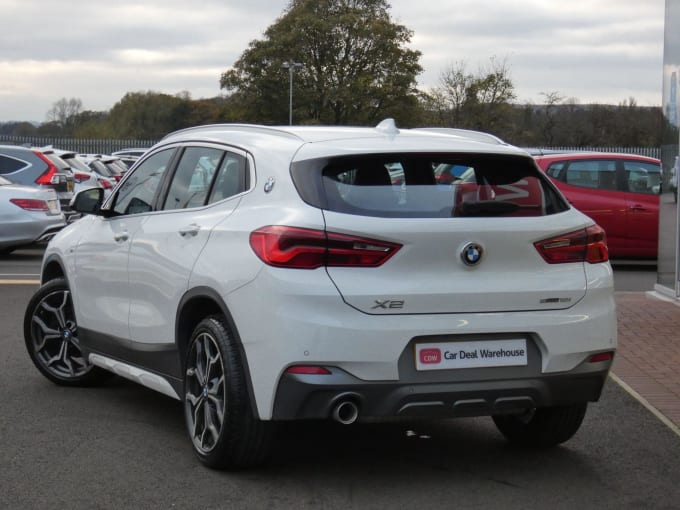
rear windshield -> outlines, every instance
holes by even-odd
[[[54,153],[47,152],[42,154],[47,158],[60,170],[69,170],[70,166],[62,159]]]
[[[65,158],[61,157],[72,169],[90,172],[91,170],[85,162],[81,160],[76,157],[71,157]]]
[[[291,169],[294,182],[303,200],[316,207],[343,213],[382,217],[423,217],[427,218],[505,216],[542,216],[557,213],[568,209],[568,205],[542,175],[531,158],[519,156],[464,154],[382,154],[311,160],[294,163]]]

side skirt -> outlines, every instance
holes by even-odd
[[[92,364],[156,391],[175,399],[182,400],[170,383],[164,378],[158,375],[133,366],[123,362],[97,354],[91,353],[89,356],[89,360]]]

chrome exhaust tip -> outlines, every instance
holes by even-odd
[[[359,409],[356,403],[351,400],[340,400],[334,407],[331,415],[334,420],[342,424],[347,425],[354,423],[358,419],[359,413]]]

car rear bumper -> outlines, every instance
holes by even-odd
[[[17,247],[31,244],[37,242],[41,242],[48,241],[62,229],[66,226],[63,215],[46,216],[41,213],[34,213],[26,219],[22,221],[7,222],[3,226],[3,231],[0,237],[0,247],[4,248],[9,247]]]
[[[450,380],[445,382],[427,382],[421,383],[407,379],[383,382],[361,380],[340,369],[329,367],[330,375],[312,375],[286,374],[281,378],[276,395],[272,420],[327,419],[333,417],[342,404],[349,402],[355,405],[357,418],[416,417],[455,417],[486,416],[499,414],[520,413],[531,408],[572,404],[598,400],[611,365],[611,361],[593,363],[585,363],[567,373],[494,380],[456,380],[456,374],[449,374]]]

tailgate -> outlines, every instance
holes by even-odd
[[[416,219],[363,217],[360,231],[356,227],[356,217],[326,211],[327,231],[347,233],[401,244],[402,248],[382,266],[374,268],[328,267],[328,273],[347,304],[369,314],[421,314],[518,311],[569,308],[584,296],[587,285],[583,263],[547,264],[534,246],[534,242],[583,227],[583,219],[570,211],[547,217]],[[480,260],[474,263],[477,252]],[[464,260],[469,250],[469,260]]]

